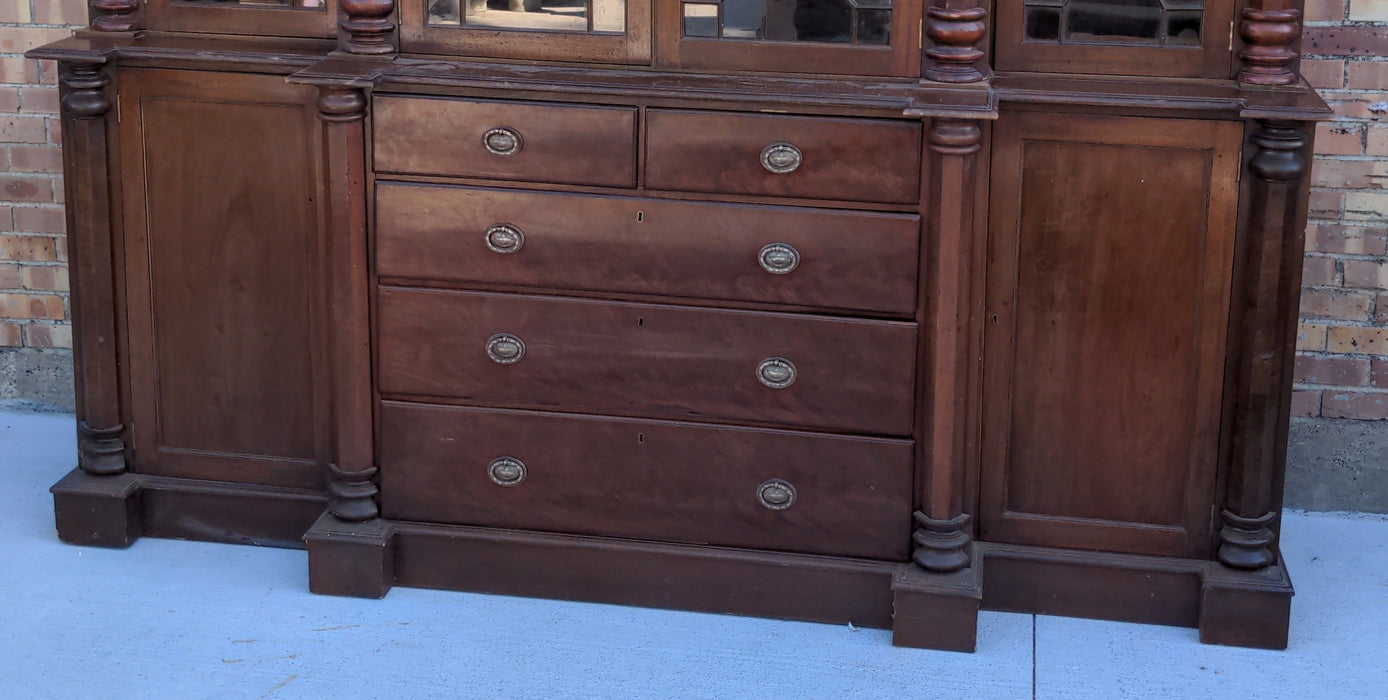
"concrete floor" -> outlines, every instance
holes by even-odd
[[[0,412],[0,550],[7,554],[0,580],[0,697],[7,698],[457,698],[461,697],[574,698],[853,698],[1384,698],[1388,693],[1388,520],[1380,517],[1287,513],[1282,548],[1297,587],[1288,652],[1201,646],[1194,630],[1015,614],[981,613],[978,653],[972,655],[893,648],[887,631],[735,617],[397,588],[380,602],[309,595],[302,551],[145,539],[123,552],[62,545],[54,536],[48,487],[72,467],[75,458],[71,415]]]

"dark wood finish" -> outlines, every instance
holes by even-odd
[[[143,22],[140,28],[162,31],[276,37],[333,37],[337,34],[338,0],[324,0],[325,6],[320,8],[290,8],[272,4],[236,3],[225,3],[214,0],[144,0],[142,12]]]
[[[545,297],[382,287],[379,294],[378,383],[383,395],[453,398],[477,405],[706,421],[732,421],[902,436],[911,435],[914,324],[594,301]],[[760,383],[756,371],[763,359],[776,357],[790,359],[799,373],[793,384],[781,390]],[[524,356],[513,364],[497,364],[485,351],[490,338],[499,333],[513,334],[525,342]]]
[[[382,598],[395,583],[395,530],[393,524],[379,518],[353,522],[345,521],[328,511],[315,521],[304,536],[309,562],[309,588],[313,593],[368,598]]]
[[[948,83],[970,83],[984,80],[985,76],[976,64],[986,55],[978,46],[987,33],[987,9],[974,5],[975,0],[934,0],[926,9],[923,31],[932,44],[923,52],[929,60],[923,72],[925,79]]]
[[[394,13],[396,8],[394,0],[341,0],[342,14],[340,25],[342,31],[339,35],[340,49],[347,53],[363,55],[375,55],[388,54],[395,51],[393,33],[396,27],[388,18]]]
[[[1231,434],[1232,447],[1217,556],[1223,564],[1239,569],[1258,569],[1273,564],[1277,558],[1275,543],[1284,471],[1289,416],[1293,352],[1307,204],[1307,182],[1310,139],[1301,126],[1290,122],[1262,121],[1250,137],[1246,184],[1248,207],[1244,227],[1239,270],[1238,332]]]
[[[127,32],[136,29],[139,4],[136,0],[91,0],[88,4],[91,29],[95,31],[112,32]]]
[[[921,0],[893,0],[893,16],[890,30],[891,44],[886,46],[762,40],[721,40],[683,36],[681,0],[657,0],[654,27],[655,65],[690,69],[720,71],[754,70],[758,71],[839,75],[887,76],[910,78],[920,76]]]
[[[998,2],[994,8],[994,44],[993,67],[1000,71],[1019,71],[1049,73],[1226,79],[1230,77],[1230,65],[1232,56],[1231,33],[1235,3],[1218,0],[1206,0],[1201,34],[1202,46],[1147,46],[1108,44],[1058,44],[1031,42],[1025,40],[1025,6],[1023,2]]]
[[[984,420],[982,535],[986,540],[1178,556],[1206,556],[1209,545],[1209,517],[1218,451],[1225,340],[1236,211],[1236,184],[1241,136],[1236,123],[1088,117],[1079,122],[1063,114],[1006,113],[994,132],[992,176],[993,218],[990,250]]]
[[[323,370],[321,255],[314,204],[317,154],[312,89],[283,83],[282,76],[223,75],[213,82],[198,72],[125,70],[120,77],[121,143],[141,145],[123,152],[125,262],[128,300],[129,386],[133,414],[136,470],[147,474],[309,488],[321,487],[327,454],[327,378]]]
[[[618,64],[649,64],[652,57],[651,0],[626,0],[625,32],[621,34],[594,34],[574,32],[501,30],[476,27],[431,26],[426,23],[428,0],[400,0],[400,41],[403,50],[423,54],[456,54],[495,58],[543,59],[569,62],[584,61]]]
[[[61,541],[72,544],[116,548],[128,547],[143,534],[140,509],[138,477],[130,472],[111,475],[95,475],[77,467],[52,487],[56,531]]]
[[[919,122],[833,119],[652,109],[646,114],[645,185],[648,189],[771,195],[893,203],[914,203],[919,195],[921,128]],[[767,171],[760,160],[764,148],[776,142],[791,143],[803,153],[803,163],[793,171],[779,174]]]
[[[907,558],[912,448],[911,441],[854,438],[655,421],[387,403],[381,408],[382,513],[390,519],[609,536],[902,561]],[[758,488],[774,478],[792,484],[796,495],[791,506],[777,511],[758,503]],[[494,458],[511,457],[525,465],[524,480],[511,486],[494,483],[487,468]]]
[[[398,585],[740,614],[877,628],[892,627],[890,579],[901,566],[893,563],[732,549],[512,531],[489,528],[449,527],[404,523],[395,526],[395,574]],[[537,561],[545,570],[566,572],[564,576],[538,576]]]
[[[1279,650],[1287,648],[1292,586],[1286,571],[1280,564],[1271,565],[1254,572],[1237,571],[1212,563],[1207,570],[1201,591],[1199,628],[1201,641],[1205,643]]]
[[[695,299],[738,300],[910,316],[916,304],[919,221],[917,216],[861,212],[828,212],[814,209],[683,202],[645,198],[542,193],[500,189],[427,186],[378,181],[376,188],[376,272],[383,277],[572,290],[614,291]],[[770,273],[758,263],[762,247],[778,243],[793,246],[800,258],[790,273]],[[516,253],[496,252],[487,246],[487,229],[498,224],[514,226],[524,238]]]
[[[1292,48],[1301,38],[1301,10],[1284,6],[1284,0],[1253,0],[1242,9],[1239,33],[1245,45],[1238,55],[1243,64],[1238,73],[1239,82],[1263,85],[1291,85],[1299,80],[1294,68],[1298,55]]]
[[[977,618],[982,592],[978,568],[969,568],[946,574],[928,573],[906,566],[893,577],[893,632],[892,643],[896,646],[937,649],[950,651],[973,652],[976,646]]]
[[[120,394],[121,375],[116,316],[110,312],[120,298],[116,281],[116,244],[112,221],[111,182],[112,166],[108,158],[108,132],[112,130],[110,80],[102,62],[73,61],[60,63],[60,99],[65,165],[73,174],[64,180],[70,286],[73,292],[71,303],[74,363],[84,370],[75,374],[78,467],[92,475],[114,475],[126,472],[126,434]]]
[[[373,100],[374,167],[377,172],[431,174],[633,188],[635,184],[635,110],[622,108],[544,104],[523,104],[477,100],[432,99],[381,96]],[[483,144],[484,133],[497,126],[512,129],[522,137],[518,152],[510,155],[493,155]]]

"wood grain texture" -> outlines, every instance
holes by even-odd
[[[453,398],[470,404],[689,420],[779,425],[901,436],[911,435],[914,324],[591,301],[560,298],[391,288],[379,290],[378,386],[382,394]],[[789,358],[799,372],[793,384],[781,390],[763,386],[755,373],[760,362],[771,357]],[[525,343],[525,355],[517,363],[502,365],[491,360],[485,349],[489,338],[498,333],[514,334]]]
[[[219,74],[214,81],[197,72],[127,71],[121,75],[122,143],[142,145],[123,152],[131,357],[130,382],[139,470],[150,474],[304,487],[321,486],[327,436],[326,377],[322,370],[320,251],[317,230],[313,89],[285,84],[280,76]]]
[[[645,185],[648,189],[771,195],[892,203],[914,203],[919,197],[921,126],[917,121],[856,120],[650,109],[646,115],[646,152]],[[803,164],[792,172],[781,174],[767,172],[760,160],[762,149],[775,142],[792,142],[803,154]]]
[[[915,306],[919,218],[911,215],[841,212],[796,208],[684,202],[643,198],[543,193],[501,189],[424,186],[378,181],[376,188],[376,272],[384,277],[525,286],[546,289],[609,291],[701,299],[761,302],[910,316]],[[799,264],[788,274],[772,274],[757,263],[762,247],[775,243],[791,244],[799,254]],[[518,252],[502,254],[486,246],[486,229],[501,223],[520,229],[524,238]]]
[[[1142,553],[1196,556],[1208,554],[1209,514],[1217,463],[1240,134],[1236,124],[1012,113],[997,125],[993,162],[993,222],[988,300],[982,535],[991,540]]]
[[[415,173],[618,187],[635,186],[636,111],[628,108],[380,96],[373,100],[374,140],[374,169],[378,172]],[[519,133],[523,141],[518,153],[503,156],[491,153],[483,146],[483,134],[495,127],[507,127]]]
[[[394,519],[573,533],[903,561],[908,555],[912,442],[654,421],[420,405],[386,402],[382,405],[381,456],[383,516]],[[775,478],[795,487],[795,501],[785,510],[772,510],[757,502],[758,487]],[[510,487],[494,483],[488,472],[489,463],[500,457],[512,457],[525,465],[524,480]]]

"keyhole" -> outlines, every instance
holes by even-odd
[[[636,218],[638,223],[642,223],[644,220],[644,212],[642,211],[638,211],[637,214]]]
[[[644,319],[640,317],[638,317],[638,324],[637,322],[638,328],[643,327],[644,323]]]
[[[991,319],[992,323],[996,325],[997,324],[999,320],[999,316],[996,314],[992,314]]]
[[[638,443],[643,445],[644,441],[644,433],[638,433]]]

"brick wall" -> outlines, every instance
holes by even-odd
[[[43,352],[72,347],[67,308],[68,281],[65,260],[63,200],[56,75],[54,66],[23,58],[23,51],[70,35],[72,26],[85,22],[85,0],[0,0],[0,352]],[[13,388],[0,386],[0,398],[12,395]]]
[[[1296,415],[1388,420],[1388,103],[1388,0],[1307,0],[1303,72],[1337,110],[1338,120],[1318,127],[1300,332],[1298,338]],[[22,58],[23,51],[61,37],[86,20],[84,0],[0,0],[0,353],[61,352],[72,344],[66,305],[66,277],[55,72],[52,65]],[[13,394],[13,388],[0,385],[0,399]]]
[[[1307,241],[1296,374],[1295,415],[1335,418],[1388,419],[1388,101],[1388,0],[1306,0],[1303,73],[1337,112],[1337,120],[1318,127]]]

